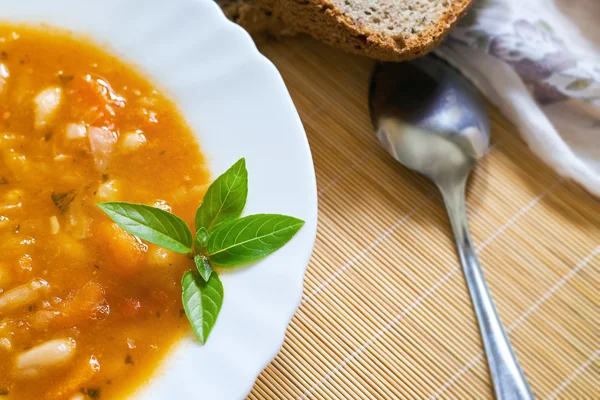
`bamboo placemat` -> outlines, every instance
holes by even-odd
[[[436,189],[425,179],[399,166],[379,147],[369,121],[366,98],[372,61],[340,53],[304,37],[260,45],[261,51],[279,67],[302,118],[313,153],[319,192],[319,228],[313,257],[306,275],[302,303],[290,325],[282,351],[258,379],[249,399],[369,399],[424,398],[479,399],[493,398],[491,385],[474,316],[452,242],[446,216]],[[599,399],[598,326],[600,248],[600,202],[575,184],[563,180],[534,156],[519,137],[513,126],[493,108],[489,108],[494,146],[474,172],[467,198],[471,229],[485,273],[503,321],[538,399]]]

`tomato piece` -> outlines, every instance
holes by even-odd
[[[139,272],[143,267],[146,261],[147,246],[141,240],[122,229],[115,222],[105,221],[98,225],[96,235],[98,242],[103,244],[102,251],[106,256],[105,262],[101,266],[121,276],[126,277],[131,276]]]
[[[81,76],[75,76],[68,84],[68,89],[69,103],[71,106],[71,113],[75,120],[92,126],[112,128],[114,125],[116,114],[116,110],[125,106],[126,102],[124,98],[116,93],[107,81],[100,77],[88,74]]]
[[[77,290],[72,297],[66,300],[63,305],[60,315],[54,319],[54,323],[61,326],[74,326],[82,323],[88,320],[99,319],[106,317],[110,311],[108,304],[105,298],[104,288],[96,282],[90,281],[84,285],[81,289]]]

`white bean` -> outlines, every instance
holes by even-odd
[[[1,63],[0,64],[0,93],[2,93],[7,82],[7,78],[9,77],[9,72],[5,64]]]
[[[31,170],[33,164],[31,160],[29,160],[27,156],[18,152],[14,151],[14,149],[10,149],[7,151],[1,151],[3,158],[4,164],[7,169],[12,172],[14,176],[22,176]]]
[[[4,202],[16,204],[14,203],[19,203],[20,201],[24,196],[25,195],[23,190],[21,189],[13,189],[4,194],[3,198]]]
[[[0,263],[0,294],[8,288],[12,281],[12,272],[8,265],[4,263]]]
[[[98,201],[114,201],[118,200],[120,186],[121,186],[119,182],[115,180],[108,180],[108,181],[101,183],[96,191],[95,195]]]
[[[120,148],[122,152],[130,152],[137,149],[146,143],[147,140],[144,134],[139,130],[133,132],[129,132],[122,135],[119,141]]]
[[[72,140],[76,139],[85,138],[87,135],[87,129],[85,125],[81,124],[80,124],[71,123],[66,126],[65,131],[65,137],[68,139]]]
[[[37,301],[42,295],[48,291],[49,285],[46,281],[36,278],[23,285],[18,286],[3,293],[0,297],[0,315],[13,311],[31,304]]]
[[[15,360],[15,368],[18,375],[25,377],[33,377],[46,370],[53,368],[59,367],[67,363],[74,357],[76,348],[76,342],[70,338],[52,340],[41,344],[26,351],[17,356]]]
[[[56,113],[61,102],[62,98],[62,89],[58,87],[50,87],[40,92],[34,99],[35,107],[35,128],[38,130],[43,128],[49,124],[52,118]]]
[[[2,350],[8,352],[12,350],[12,345],[11,341],[7,338],[2,337],[1,339],[0,337],[0,350]]]
[[[57,216],[54,216],[50,217],[50,231],[52,235],[56,235],[60,230],[60,224]]]
[[[8,212],[8,211],[20,209],[22,207],[22,203],[20,201],[19,203],[13,204],[0,204],[0,212]]]

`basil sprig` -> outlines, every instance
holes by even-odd
[[[276,214],[260,214],[240,217],[246,202],[248,191],[248,174],[243,157],[210,185],[196,213],[195,222],[196,234],[192,236],[192,231],[182,219],[167,211],[146,205],[124,202],[106,202],[97,204],[113,221],[126,231],[146,241],[176,252],[192,255],[197,269],[185,272],[182,278],[182,301],[185,313],[196,335],[201,343],[205,343],[216,321],[222,305],[224,296],[223,285],[211,265],[216,265],[229,268],[263,258],[285,245],[303,225],[304,221],[288,216]]]

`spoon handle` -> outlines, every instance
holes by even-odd
[[[440,187],[449,216],[464,274],[479,324],[497,400],[533,400],[534,398],[526,379],[514,353],[508,338],[498,315],[488,288],[469,233],[465,208],[465,188],[466,178],[460,184],[449,187]]]

